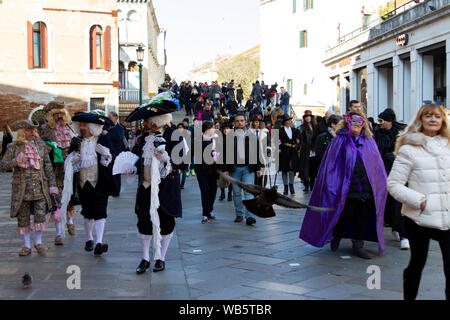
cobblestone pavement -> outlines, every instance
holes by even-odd
[[[290,210],[277,208],[277,216],[268,220],[257,219],[257,223],[250,227],[244,223],[234,224],[234,211],[232,201],[216,202],[215,209],[217,220],[204,225],[200,223],[201,215],[200,191],[195,177],[188,177],[185,188],[182,192],[184,217],[177,220],[177,227],[166,258],[166,271],[159,273],[135,274],[135,269],[141,258],[140,242],[137,236],[136,217],[133,210],[136,180],[123,177],[122,182],[123,190],[120,198],[110,200],[104,240],[109,244],[109,252],[98,258],[83,250],[85,237],[82,217],[78,213],[75,219],[78,234],[74,237],[67,236],[64,246],[54,246],[53,241],[55,229],[52,224],[42,239],[49,252],[45,257],[38,256],[33,248],[32,256],[19,257],[18,252],[24,241],[16,232],[16,220],[9,217],[11,173],[1,173],[0,181],[0,299],[270,299],[280,300],[337,299],[402,299],[402,273],[409,259],[409,252],[400,250],[389,229],[385,229],[387,251],[378,257],[376,243],[367,243],[367,248],[374,258],[368,261],[352,256],[350,240],[343,240],[339,252],[331,252],[329,247],[315,248],[297,238],[305,210]],[[442,260],[438,245],[432,242],[420,289],[419,299],[444,299],[445,283],[442,266]],[[81,290],[71,290],[67,289],[67,268],[72,265],[81,267]],[[381,290],[369,290],[366,285],[369,275],[366,270],[371,264],[381,267]],[[28,289],[22,289],[21,276],[28,271],[33,277],[33,286]],[[303,195],[301,183],[297,182],[295,187],[297,191],[296,199],[306,201],[307,196]]]

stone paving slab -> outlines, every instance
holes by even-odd
[[[105,240],[110,246],[108,253],[98,259],[83,250],[85,239],[83,220],[79,213],[75,217],[77,236],[65,238],[65,246],[55,247],[53,243],[55,228],[51,224],[42,239],[48,250],[47,257],[39,257],[34,250],[30,257],[18,257],[18,251],[22,245],[22,238],[16,234],[16,220],[9,218],[9,206],[11,174],[0,172],[0,299],[96,299],[170,299],[309,300],[333,299],[380,300],[402,298],[402,273],[408,263],[410,252],[399,250],[399,243],[394,241],[389,229],[384,230],[387,249],[384,254],[378,256],[376,243],[367,243],[366,246],[373,257],[370,261],[352,256],[351,241],[343,240],[338,252],[331,252],[328,247],[316,248],[299,239],[298,235],[305,211],[275,208],[277,216],[270,219],[257,219],[257,223],[250,227],[243,223],[235,224],[233,202],[217,200],[215,206],[216,221],[203,225],[201,221],[201,204],[197,178],[190,176],[182,193],[183,207],[183,219],[177,219],[177,226],[166,258],[166,272],[135,275],[135,269],[140,260],[141,253],[134,211],[136,179],[122,179],[122,197],[109,201],[108,218],[105,230]],[[418,299],[443,299],[445,284],[440,249],[436,242],[431,242],[429,255],[423,275]],[[69,265],[78,265],[81,270],[81,290],[68,290],[66,283],[69,274],[65,272]],[[371,264],[381,267],[381,290],[369,290],[366,285],[368,276],[367,269]],[[34,281],[31,289],[22,289],[20,281],[24,272],[31,272]],[[302,192],[302,186],[297,180],[295,186],[297,193],[294,198],[307,202],[310,195]],[[341,256],[351,256],[347,261]]]

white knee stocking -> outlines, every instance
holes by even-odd
[[[150,261],[150,257],[149,253],[151,241],[152,239],[152,235],[141,235],[142,254],[142,259],[147,260],[145,261]]]
[[[94,220],[92,219],[84,219],[85,231],[86,231],[87,241],[92,241],[93,239],[92,231],[93,231]]]
[[[96,243],[102,243],[103,239],[103,236],[106,219],[99,219],[101,220],[97,220],[94,222],[96,235]]]
[[[62,232],[62,228],[61,227],[62,223],[60,222],[55,222],[56,232],[56,236],[61,236]]]
[[[162,235],[161,246],[161,260],[164,261],[165,261],[165,256],[167,252],[170,242],[173,236],[173,232],[168,235]]]
[[[35,244],[37,244],[37,245],[42,243],[42,231],[36,231],[35,236]]]
[[[28,248],[31,248],[31,246],[30,233],[27,233],[23,235],[24,239],[24,246]]]

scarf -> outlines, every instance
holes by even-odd
[[[30,168],[30,167],[36,170],[40,170],[40,159],[38,151],[36,145],[34,141],[25,141],[24,152],[24,156],[23,158],[19,158],[17,162],[23,168]]]
[[[59,147],[62,149],[69,148],[72,137],[72,132],[70,128],[66,125],[61,125],[57,124],[55,128],[55,135],[56,141]]]

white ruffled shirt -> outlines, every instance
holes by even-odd
[[[80,170],[80,183],[82,188],[88,180],[95,189],[98,178],[98,173],[97,152],[101,155],[100,163],[104,166],[108,166],[112,160],[112,156],[109,149],[97,143],[99,137],[91,136],[91,137],[83,139],[81,143],[80,154],[80,160],[75,166],[75,172]]]

